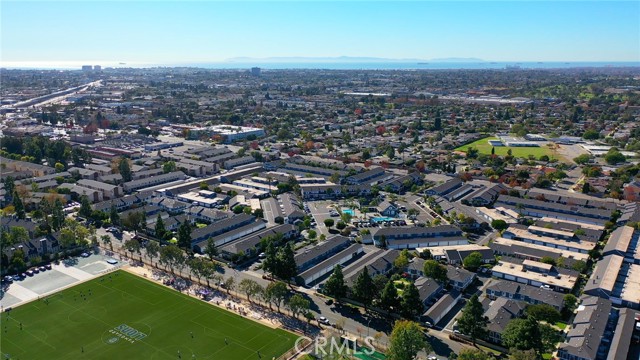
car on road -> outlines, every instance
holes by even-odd
[[[332,305],[334,303],[333,299],[327,299],[326,301],[325,299],[325,304],[328,305]]]
[[[322,316],[320,317],[319,318],[319,322],[327,325],[330,325],[330,323],[328,319],[326,317]]]

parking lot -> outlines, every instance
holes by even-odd
[[[0,301],[0,305],[4,308],[13,306],[42,297],[78,283],[95,277],[101,274],[122,266],[123,262],[119,261],[115,264],[109,264],[107,260],[114,261],[111,257],[104,254],[92,254],[87,257],[76,257],[68,259],[57,264],[52,264],[52,268],[24,278],[18,281],[13,281],[3,293]]]

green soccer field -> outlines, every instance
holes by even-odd
[[[523,158],[528,158],[529,155],[533,155],[537,159],[544,154],[551,158],[553,157],[558,158],[558,155],[546,146],[534,147],[514,147],[498,146],[494,147],[487,142],[490,140],[497,140],[497,137],[487,137],[469,144],[461,146],[453,150],[458,151],[467,152],[468,148],[471,147],[475,148],[482,154],[490,155],[493,147],[496,155],[505,156],[510,148],[514,157]]]
[[[293,347],[296,336],[283,330],[270,328],[123,271],[118,271],[60,292],[47,298],[21,306],[1,315],[0,349],[3,358],[31,360],[44,359],[219,359],[225,360],[270,359],[277,357]]]

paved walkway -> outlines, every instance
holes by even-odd
[[[20,300],[20,302],[32,300],[38,298],[39,294],[24,287],[19,284],[14,283],[10,287],[6,293]]]
[[[62,264],[58,265],[54,265],[52,270],[56,270],[62,273],[81,281],[87,280],[92,278],[96,276],[75,267],[69,266]]]

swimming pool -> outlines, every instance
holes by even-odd
[[[375,222],[393,221],[398,219],[387,217],[372,217],[371,220]]]
[[[344,214],[347,214],[352,216],[356,215],[355,214],[354,210],[349,209],[346,209],[342,210],[343,215]]]

